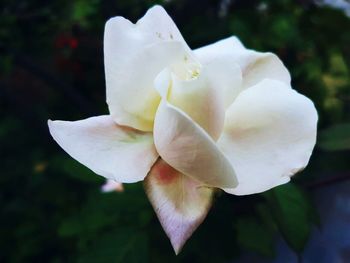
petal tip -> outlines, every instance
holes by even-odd
[[[144,182],[146,193],[155,211],[161,225],[170,241],[176,255],[179,254],[183,246],[193,233],[204,220],[211,206],[213,190],[210,188],[202,188],[199,183],[179,172],[160,159],[152,168]]]
[[[193,233],[201,223],[204,220],[196,220],[198,221],[194,222],[195,225],[188,224],[184,223],[179,227],[175,228],[176,231],[171,231],[171,226],[165,224],[165,222],[161,221],[161,223],[170,241],[174,251],[177,256],[182,250],[182,249],[187,241],[192,235]]]
[[[121,16],[113,16],[115,17],[111,17],[106,21],[105,25],[105,29],[109,29],[110,26],[112,26],[117,23],[121,23],[123,22],[127,24],[132,25],[131,21]]]
[[[157,4],[155,5],[150,8],[149,9],[147,12],[147,13],[156,12],[163,12],[167,14],[167,13],[163,6]]]
[[[184,244],[180,244],[179,242],[179,244],[171,242],[173,248],[176,256],[180,253],[182,249],[185,242],[182,243]]]
[[[55,123],[56,121],[49,119],[48,118],[47,123],[49,129],[49,133],[50,133],[52,137],[54,137],[54,133]]]

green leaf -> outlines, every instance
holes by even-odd
[[[341,124],[338,124],[320,132],[319,137],[319,144],[318,142],[319,147],[323,149],[323,150],[332,151],[345,150],[349,150],[350,148],[350,123],[345,123]]]
[[[83,0],[77,0],[72,3],[72,12],[71,16],[73,21],[76,22],[80,23],[80,25],[85,27],[89,25],[91,22],[88,18],[96,14],[98,8],[99,1],[97,0],[89,0],[91,1]]]
[[[83,232],[83,227],[82,229],[81,221],[78,220],[78,217],[75,217],[67,219],[59,226],[58,231],[59,236],[64,237],[68,237],[76,235],[82,232]]]
[[[153,217],[153,212],[143,192],[142,184],[135,184],[125,187],[124,193],[111,193],[105,194],[97,191],[90,195],[90,198],[85,201],[83,206],[76,210],[68,217],[66,216],[59,226],[58,231],[59,236],[64,237],[79,237],[86,234],[97,234],[105,229],[114,228],[120,222],[127,222],[128,224],[137,225],[141,227],[147,226]]]
[[[304,196],[305,198],[306,205],[307,207],[308,217],[311,223],[318,227],[319,228],[321,228],[321,220],[320,215],[316,208],[315,204],[314,204],[312,199],[308,196]]]
[[[312,215],[313,215],[312,207],[302,191],[296,186],[291,183],[274,188],[264,194],[267,200],[271,210],[271,212],[281,233],[288,244],[295,252],[300,253],[302,252],[308,240],[310,233],[313,219]]]
[[[239,218],[235,226],[237,233],[237,241],[240,246],[244,248],[257,253],[266,257],[274,257],[274,244],[273,240],[272,235],[268,227],[255,219],[251,217],[247,217],[245,218]]]
[[[126,262],[130,263],[137,262],[148,262],[148,238],[145,232],[139,230],[139,229],[120,226],[119,227],[101,236],[97,236],[96,239],[91,246],[89,246],[87,251],[84,252],[77,262],[91,263],[89,262],[110,263],[110,262],[117,263],[122,263]]]
[[[66,174],[75,179],[88,183],[102,183],[104,179],[100,176],[96,174],[86,167],[75,160],[66,155],[62,156],[57,156],[52,159],[51,164],[53,167],[55,169],[63,171]]]
[[[258,216],[264,225],[268,228],[271,233],[273,233],[277,231],[277,226],[274,219],[270,209],[268,205],[265,203],[258,203],[255,207],[255,211]]]

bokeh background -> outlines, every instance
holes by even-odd
[[[350,263],[350,15],[350,1],[266,0],[171,0],[165,1],[143,0],[51,0],[2,0],[0,6],[0,255],[0,262],[272,262],[305,262]],[[207,218],[186,244],[181,254],[176,257],[144,193],[142,184],[124,185],[124,192],[100,193],[104,180],[66,155],[49,135],[46,122],[48,118],[74,120],[108,113],[106,104],[103,59],[103,33],[105,21],[112,16],[121,15],[135,22],[154,4],[162,4],[172,16],[190,47],[195,48],[236,34],[248,48],[277,53],[292,73],[293,87],[313,100],[319,113],[319,134],[317,144],[309,165],[305,170],[293,178],[292,183],[274,189],[262,194],[240,197],[219,193]]]

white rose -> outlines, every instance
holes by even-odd
[[[188,47],[174,23],[162,7],[154,6],[135,25],[122,17],[111,18],[105,25],[104,54],[108,105],[110,114],[72,122],[66,121],[49,121],[50,132],[59,145],[76,160],[105,178],[124,183],[131,183],[145,180],[146,191],[162,225],[177,253],[205,217],[211,204],[213,190],[218,187],[231,194],[242,195],[258,193],[288,182],[291,176],[307,165],[316,140],[317,113],[311,101],[291,88],[289,72],[277,56],[271,53],[263,53],[246,49],[236,37],[231,37],[193,51]]]

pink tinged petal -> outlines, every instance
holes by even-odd
[[[99,116],[77,121],[48,121],[50,132],[55,141],[72,157],[96,173],[104,177],[118,182],[129,183],[135,182],[143,180],[158,157],[153,142],[152,134],[138,131],[117,125],[109,115]]]
[[[153,125],[154,115],[159,103],[160,98],[158,94],[154,89],[153,84],[154,79],[158,73],[170,64],[174,63],[179,59],[183,59],[185,53],[190,52],[188,48],[176,26],[163,8],[158,5],[148,10],[145,16],[135,24],[121,17],[112,18],[106,23],[104,39],[104,54],[107,95],[107,101],[111,115],[118,124],[129,126],[144,131],[152,131]]]
[[[195,50],[195,54],[201,63],[207,63],[212,60],[219,57],[228,57],[235,61],[241,68],[243,76],[243,87],[247,88],[256,84],[266,78],[278,80],[290,85],[291,80],[290,73],[279,58],[275,54],[268,52],[265,53],[247,49],[243,45],[236,37],[231,37],[207,46]]]
[[[123,192],[124,190],[123,184],[110,179],[107,179],[104,185],[102,185],[101,190],[101,191],[105,193],[114,192]]]
[[[156,115],[154,129],[154,137],[156,149],[161,157],[166,162],[180,172],[205,185],[213,187],[227,187],[232,188],[237,185],[235,173],[229,161],[218,148],[212,138],[197,124],[190,118],[187,114],[163,100],[162,101]]]
[[[198,182],[175,170],[160,158],[153,167],[150,173],[145,179],[145,186],[146,192],[163,228],[170,240],[176,254],[178,254],[185,243],[192,234],[202,222],[205,218],[212,203],[212,197],[213,189],[204,187]]]
[[[291,176],[302,169],[307,165],[316,141],[317,117],[316,109],[311,101],[282,82],[267,79],[241,93],[227,111],[224,132],[218,142],[221,149],[230,160],[236,172],[239,186],[234,189],[223,189],[227,192],[238,195],[244,195],[262,192],[289,181]]]

